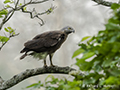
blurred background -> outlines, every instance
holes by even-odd
[[[31,19],[29,15],[30,14],[26,14],[19,11],[15,12],[15,13],[11,19],[7,22],[3,28],[11,26],[14,29],[16,29],[16,33],[20,33],[19,35],[13,38],[4,46],[0,52],[0,76],[4,79],[6,80],[10,78],[14,75],[26,70],[26,69],[30,69],[40,67],[44,66],[43,65],[43,61],[39,61],[34,59],[31,57],[26,57],[23,61],[15,58],[21,55],[20,52],[19,54],[20,50],[25,46],[23,46],[25,42],[31,39],[36,35],[41,33],[44,32],[52,30],[59,30],[66,26],[70,26],[72,27],[77,31],[73,34],[69,35],[69,36],[65,42],[59,50],[57,50],[53,57],[53,62],[55,65],[62,66],[71,66],[77,68],[72,64],[74,64],[76,60],[71,58],[75,50],[79,48],[77,45],[82,38],[82,37],[95,35],[100,30],[104,30],[104,25],[107,21],[107,18],[111,17],[110,16],[110,9],[107,7],[101,5],[97,5],[96,3],[91,0],[54,0],[56,1],[51,0],[49,1],[41,4],[31,5],[28,6],[27,10],[31,10],[35,7],[37,12],[43,12],[47,10],[52,5],[58,7],[52,13],[48,15],[46,14],[40,17],[45,21],[45,26],[41,26],[37,23],[40,22],[38,19]],[[47,75],[41,75],[33,77],[32,77],[26,80],[25,80],[9,89],[10,90],[20,90],[31,84],[38,82],[40,79],[43,83],[45,81],[44,80]],[[0,0],[0,9],[2,9],[4,5],[3,4],[4,0]],[[73,78],[68,75],[63,75],[65,76],[69,79],[70,79]],[[0,30],[0,34],[4,34],[4,32]],[[49,64],[49,60],[47,57],[47,64]],[[57,75],[57,77],[61,77],[61,75]],[[20,0],[21,3],[24,0]],[[114,1],[112,0],[106,0],[109,1]],[[113,0],[115,1],[113,2],[117,1],[119,0]]]

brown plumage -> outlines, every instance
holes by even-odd
[[[50,58],[51,67],[52,66],[54,66],[52,62],[52,57],[54,52],[58,49],[59,49],[62,44],[66,39],[68,35],[69,34],[73,32],[75,32],[73,28],[68,26],[66,27],[65,27],[62,29],[58,31],[51,31],[40,34],[36,36],[31,40],[27,41],[24,45],[25,46],[21,52],[19,53],[25,53],[19,58],[21,59],[25,58],[27,55],[31,55],[36,58],[43,59],[44,59],[44,66],[46,66],[46,58],[48,54]],[[28,52],[31,52],[29,51],[33,51],[32,53],[28,54]]]

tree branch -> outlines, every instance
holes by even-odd
[[[19,0],[17,0],[16,5],[15,3],[15,7],[16,9],[19,2]]]
[[[0,83],[1,85],[4,81],[0,76]]]
[[[32,18],[32,19],[36,17],[37,18],[42,22],[38,24],[40,24],[40,26],[43,26],[44,24],[43,18],[42,20],[39,16],[46,14],[50,14],[56,7],[55,6],[51,6],[48,10],[41,13],[37,13],[34,7],[32,11],[27,11],[23,9],[25,8],[21,8],[22,12],[25,13],[29,13],[31,18]],[[35,15],[32,14],[35,13]]]
[[[120,0],[118,2],[118,4],[120,4]]]
[[[59,66],[52,67],[48,66],[50,67],[37,68],[33,69],[27,69],[27,70],[22,72],[18,74],[13,76],[11,79],[4,81],[0,83],[0,90],[5,90],[15,85],[24,80],[33,76],[44,74],[51,73],[53,73],[58,74],[56,73],[61,74],[69,74],[69,72],[74,71],[72,70],[76,70],[75,69],[68,67],[57,67]]]
[[[98,4],[103,5],[108,7],[112,7],[110,6],[114,3],[102,0],[91,0],[97,3]]]
[[[5,24],[12,16],[15,11],[19,11],[19,10],[22,10],[26,6],[31,4],[39,4],[39,3],[42,3],[50,0],[35,1],[31,0],[28,3],[25,3],[24,5],[18,6],[19,0],[17,0],[16,4],[15,4],[15,7],[8,7],[8,8],[5,8],[1,10],[5,10],[9,8],[9,9],[12,9],[8,11],[8,14],[7,15],[5,15],[5,17],[3,18],[2,23],[0,24],[0,31],[5,23]],[[25,2],[25,1],[24,1]],[[46,12],[47,13],[47,12]],[[12,14],[11,13],[12,13]],[[45,14],[45,13],[44,14]],[[10,14],[11,14],[11,15]],[[9,16],[10,15],[10,16]]]

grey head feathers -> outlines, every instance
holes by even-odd
[[[61,29],[61,30],[65,32],[67,34],[74,33],[75,31],[72,27],[68,26],[65,27]]]

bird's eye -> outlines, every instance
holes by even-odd
[[[67,29],[72,29],[70,27]]]

